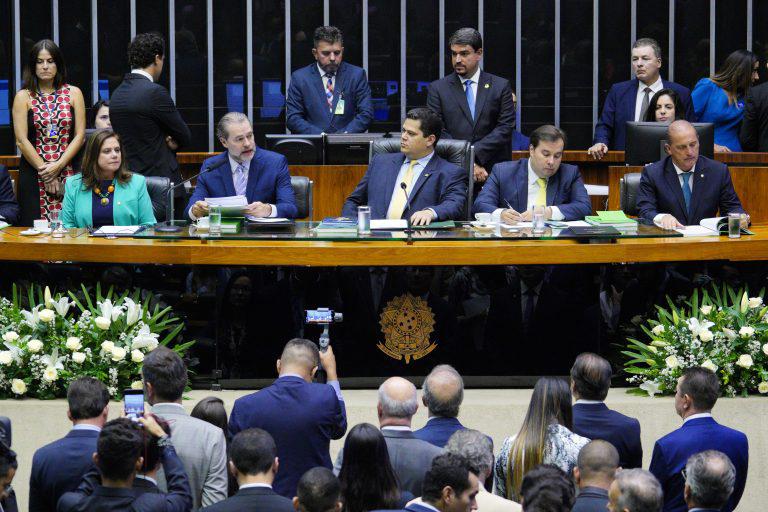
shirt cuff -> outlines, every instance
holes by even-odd
[[[437,220],[438,217],[434,209],[430,208],[427,208],[426,210],[431,212],[432,216],[432,220]]]
[[[339,382],[340,381],[334,380],[330,381],[326,383],[331,386],[334,390],[339,401],[344,401],[343,395],[342,395]]]
[[[668,214],[662,213],[658,214],[653,218],[653,220],[654,224],[659,227],[661,227],[661,221],[663,217],[667,215]]]
[[[565,218],[558,206],[550,206],[551,212],[551,219],[549,220],[556,221],[563,221]]]
[[[502,208],[498,208],[492,212],[492,222],[493,222],[497,223],[501,221],[501,213],[502,213],[504,209]]]
[[[277,209],[276,205],[270,204],[268,205],[271,207],[271,211],[269,217],[273,218],[277,217]]]
[[[188,215],[193,222],[199,219],[194,215],[192,211],[192,207],[190,207],[190,208],[188,211]]]

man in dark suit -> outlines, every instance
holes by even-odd
[[[20,212],[18,203],[16,199],[11,178],[5,166],[0,165],[0,220],[12,225],[16,224],[19,220]]]
[[[578,452],[577,465],[574,469],[574,479],[579,489],[579,493],[573,507],[572,512],[606,512],[608,501],[608,490],[615,477],[615,473],[619,467],[619,454],[614,446],[608,442],[599,439],[591,441]]]
[[[404,508],[404,512],[433,512],[437,510],[441,512],[469,512],[479,509],[476,498],[481,484],[476,474],[471,471],[471,464],[465,457],[452,453],[446,453],[436,457],[424,477],[423,491],[420,500],[412,502]]]
[[[664,500],[662,489],[657,479],[648,471],[639,468],[617,471],[616,477],[609,490],[609,504],[607,510],[618,512],[630,512],[661,511]]]
[[[315,467],[304,473],[298,483],[295,496],[292,501],[294,508],[297,512],[341,512],[344,505],[342,501],[340,483],[336,476],[329,469],[322,467]]]
[[[202,510],[213,512],[236,512],[244,510],[267,510],[277,512],[293,512],[291,500],[278,494],[271,488],[279,465],[275,440],[265,431],[256,427],[239,432],[230,443],[230,454],[229,469],[238,482],[239,490],[236,495]]]
[[[768,152],[768,83],[764,83],[750,88],[746,96],[744,111],[740,133],[740,140],[743,151],[751,151]]]
[[[192,506],[192,498],[186,474],[168,436],[151,415],[139,419],[141,426],[126,418],[115,419],[105,424],[99,436],[97,452],[92,457],[101,474],[101,485],[91,486],[86,482],[75,491],[66,493],[60,498],[57,508],[58,512],[83,512],[97,510],[104,512],[112,511],[159,512],[188,512]],[[165,494],[145,493],[138,496],[132,486],[136,472],[143,464],[144,437],[147,433],[158,438],[158,443],[161,448],[160,459],[166,474],[169,492]]]
[[[205,160],[200,170],[211,169],[198,177],[196,187],[185,211],[186,215],[194,220],[208,214],[209,205],[205,202],[206,198],[224,197],[238,195],[245,196],[249,204],[245,210],[246,215],[257,217],[277,217],[296,218],[297,212],[286,156],[259,148],[255,143],[252,125],[246,115],[238,112],[230,112],[223,116],[217,125],[217,136],[227,151]]]
[[[600,119],[596,125],[592,146],[587,151],[596,159],[600,159],[610,150],[625,150],[626,122],[643,120],[651,99],[655,93],[664,88],[670,88],[679,94],[685,112],[676,113],[676,119],[695,120],[689,89],[678,84],[661,79],[660,70],[662,63],[662,55],[660,46],[654,39],[642,38],[634,43],[631,51],[632,71],[636,78],[615,84],[611,88],[605,101]]]
[[[366,131],[372,122],[374,112],[371,97],[371,92],[365,72],[362,68],[343,62],[343,36],[338,28],[331,26],[322,26],[315,29],[313,55],[316,62],[293,72],[286,99],[286,124],[292,133],[303,134],[336,133],[361,133]]]
[[[745,213],[733,186],[729,171],[726,165],[699,155],[699,141],[694,127],[686,121],[676,121],[669,125],[666,148],[669,156],[656,163],[644,167],[637,196],[637,206],[640,217],[665,229],[674,229],[697,224],[703,219],[713,217],[717,215],[726,216],[730,213]],[[750,219],[746,215],[741,224],[747,225]]]
[[[589,353],[582,353],[576,359],[571,369],[571,388],[575,402],[573,406],[573,432],[591,440],[599,439],[607,441],[615,447],[619,455],[619,466],[626,469],[642,467],[642,450],[639,421],[608,408],[604,402],[610,387],[612,370],[609,362],[597,354]]]
[[[70,384],[67,392],[68,410],[67,416],[73,424],[72,430],[63,438],[53,442],[37,450],[33,457],[29,485],[29,512],[55,512],[58,500],[65,493],[76,489],[85,475],[93,466],[92,456],[96,450],[99,433],[106,421],[108,413],[109,394],[105,386],[99,380],[89,377],[82,377],[75,380]]]
[[[483,183],[496,163],[510,159],[512,135],[515,122],[515,110],[512,89],[508,80],[480,70],[479,65],[483,55],[482,35],[474,28],[461,28],[450,37],[449,44],[454,72],[447,76],[431,83],[428,89],[427,106],[440,115],[443,121],[445,137],[470,141],[475,147],[474,177],[476,182]]]
[[[706,512],[719,512],[725,507],[734,489],[736,478],[736,471],[734,465],[725,454],[716,450],[708,450],[693,455],[687,460],[685,474],[686,478],[684,496],[689,511]]]
[[[409,216],[413,225],[427,225],[434,221],[452,220],[461,218],[466,200],[467,185],[464,171],[459,167],[444,160],[435,154],[434,147],[439,139],[442,126],[440,119],[434,112],[425,108],[416,108],[407,113],[401,136],[401,153],[383,154],[374,156],[365,175],[343,205],[342,215],[356,218],[357,206],[370,205],[372,219],[400,219]],[[410,200],[410,209],[407,205],[406,191]]]
[[[321,353],[314,342],[302,339],[293,339],[287,343],[276,365],[279,377],[271,386],[236,400],[229,421],[229,431],[232,436],[248,428],[259,427],[270,433],[276,442],[281,468],[275,479],[274,490],[279,494],[290,499],[295,495],[298,480],[307,470],[316,466],[332,467],[329,450],[330,439],[340,439],[346,433],[347,423],[344,401],[339,387],[335,357],[331,347]],[[320,363],[327,373],[327,384],[311,383]]]
[[[720,393],[720,385],[717,374],[707,369],[696,366],[685,370],[678,381],[675,397],[675,407],[677,414],[683,418],[682,427],[658,440],[655,445],[649,469],[661,483],[664,495],[664,512],[683,512],[687,509],[684,497],[684,479],[682,473],[691,455],[707,450],[717,450],[727,455],[735,468],[736,475],[734,489],[726,506],[721,509],[725,512],[730,512],[736,509],[744,491],[748,469],[748,440],[744,433],[718,424],[713,418],[711,412]]]
[[[463,398],[464,385],[463,380],[457,371],[449,365],[437,365],[424,380],[422,391],[422,403],[427,407],[429,416],[426,425],[421,429],[414,431],[414,437],[426,441],[440,448],[444,447],[453,433],[466,428],[460,422],[457,417]]]
[[[512,224],[519,221],[531,221],[533,206],[546,206],[545,213],[546,220],[580,220],[591,213],[592,207],[578,168],[568,164],[560,164],[566,142],[566,136],[563,131],[551,125],[544,125],[531,132],[530,158],[511,162],[504,162],[495,166],[488,181],[475,200],[472,213],[492,213],[494,220]]]

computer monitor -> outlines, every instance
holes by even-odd
[[[626,131],[625,164],[630,165],[643,165],[661,160],[667,156],[664,146],[667,142],[667,136],[668,124],[655,122],[626,122]],[[714,125],[710,123],[693,123],[699,138],[700,155],[714,159]]]
[[[316,135],[271,134],[270,134],[266,134],[265,149],[273,151],[284,155],[288,160],[288,164],[293,165],[320,165],[324,164],[324,135],[320,134]]]
[[[358,134],[326,134],[325,161],[326,165],[345,165],[368,164],[369,158],[370,145],[371,141],[380,138],[386,138],[392,136],[388,133],[362,133]]]

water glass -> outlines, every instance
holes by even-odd
[[[741,238],[741,225],[742,215],[739,213],[730,213],[728,216],[728,238]]]
[[[51,233],[52,236],[58,238],[63,237],[64,233],[62,231],[62,224],[60,218],[60,210],[53,210],[49,212],[49,217]]]
[[[536,234],[540,234],[544,233],[546,228],[545,221],[545,206],[534,206],[532,212],[532,232]]]
[[[371,234],[371,211],[369,206],[359,206],[357,212],[358,210],[357,230],[359,235],[367,235]]]
[[[209,207],[209,237],[216,237],[221,235],[221,207],[219,206],[213,205]]]

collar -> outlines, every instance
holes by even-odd
[[[441,512],[437,508],[430,504],[421,500],[418,504],[419,506],[431,511],[437,512]]]
[[[539,177],[535,172],[533,169],[530,158],[528,158],[527,166],[528,168],[528,185],[529,187],[536,183],[539,178]],[[549,178],[542,178],[546,181],[547,183]]]
[[[429,162],[432,158],[435,153],[433,150],[432,152],[425,156],[417,160],[418,165],[420,165],[422,170],[426,168]],[[410,161],[406,155],[404,163],[409,163]]]
[[[240,165],[232,156],[228,154],[228,157],[232,174],[236,173],[236,168]],[[244,161],[243,163],[245,167],[245,172],[247,176],[250,167],[251,161],[251,160],[247,161]]]
[[[574,405],[583,404],[601,404],[605,403],[603,401],[595,400],[577,399],[574,403]]]
[[[382,431],[386,430],[397,431],[412,432],[412,428],[411,427],[403,426],[398,426],[394,425],[392,426],[388,426],[380,427]]]
[[[446,421],[446,422],[459,423],[458,418],[454,417],[436,416],[429,416],[427,420],[427,424],[433,420]]]
[[[481,72],[481,70],[479,66],[478,67],[475,73],[471,77],[467,78],[462,77],[458,75],[461,82],[462,86],[464,86],[464,83],[468,80],[472,80],[474,84],[479,84],[479,80]]]
[[[675,170],[678,176],[686,172],[681,169],[672,161],[673,167]],[[696,164],[694,164],[694,165],[689,172],[694,173],[696,168]]]
[[[289,377],[293,377],[301,379],[303,381],[304,381],[304,377],[301,376],[301,375],[293,373],[284,373],[279,375],[278,380],[284,378]]]
[[[137,479],[141,479],[149,482],[155,485],[156,486],[158,485],[156,480],[148,476],[140,474],[136,474],[135,477]]]
[[[264,483],[252,483],[248,484],[245,484],[239,487],[239,490],[243,490],[249,488],[261,488],[272,489],[272,485]]]
[[[582,495],[588,493],[594,494],[602,496],[608,496],[608,491],[600,487],[592,486],[587,486],[579,490],[579,495]]]
[[[153,77],[147,72],[142,69],[133,69],[132,68],[131,73],[141,75],[150,80],[150,82],[154,82]]]
[[[72,427],[73,432],[74,431],[89,431],[100,432],[101,430],[102,429],[94,425],[86,424],[77,424]]]
[[[540,295],[542,287],[543,287],[543,280],[532,289],[537,297]],[[521,291],[521,295],[528,293],[526,292],[530,289],[521,279],[520,283]]]
[[[189,415],[181,404],[173,403],[157,403],[151,406],[152,412],[162,414],[176,414]]]
[[[316,65],[318,70],[321,77],[322,78],[326,78],[326,73],[321,67],[318,62]],[[338,75],[339,70],[337,68],[337,70],[333,75],[331,78],[332,80],[336,78]]]
[[[647,85],[638,79],[638,92],[643,92],[646,87],[650,87],[652,92],[655,93],[663,88],[663,82],[660,75],[655,83]]]
[[[683,424],[684,425],[691,420],[705,418],[711,418],[713,417],[711,413],[699,413],[690,416],[684,419]]]

